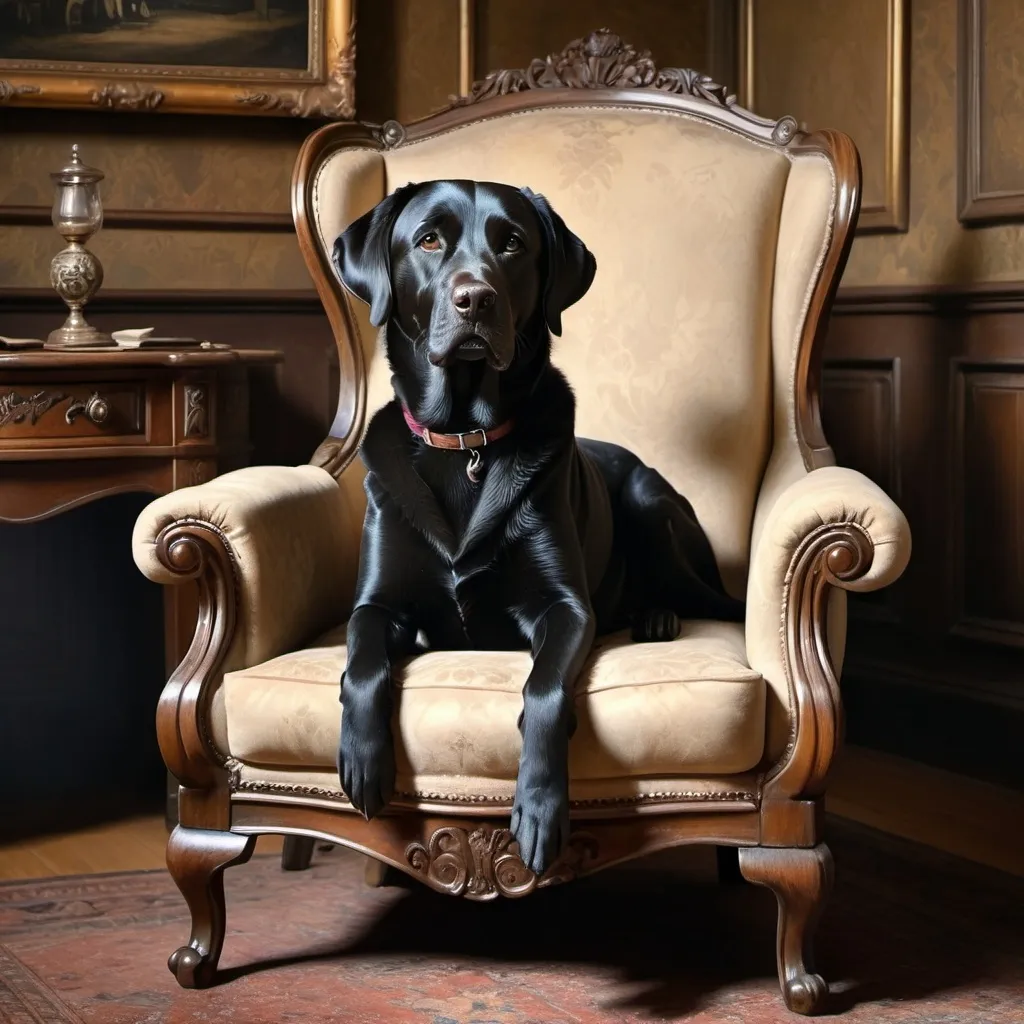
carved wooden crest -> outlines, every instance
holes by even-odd
[[[736,97],[705,73],[690,69],[657,67],[649,51],[639,51],[616,34],[606,29],[599,29],[569,43],[562,52],[533,60],[526,68],[495,71],[473,84],[468,95],[451,98],[454,106],[466,105],[492,98],[534,89],[649,89],[694,98],[734,113],[746,121],[768,127],[773,141],[780,145],[788,145],[798,130],[796,119],[788,115],[776,121],[761,118],[738,106]]]
[[[524,864],[514,846],[515,841],[510,830],[482,826],[471,831],[452,826],[437,829],[427,844],[413,843],[407,847],[406,857],[415,874],[433,888],[441,892],[478,901],[490,901],[500,896],[519,897],[527,895],[537,888],[572,880],[586,864],[597,857],[597,842],[592,836],[582,833],[572,834],[564,856],[540,878]]]

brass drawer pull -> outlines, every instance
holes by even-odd
[[[68,408],[65,415],[66,422],[71,425],[79,414],[84,414],[88,420],[97,425],[101,425],[107,420],[110,411],[108,402],[95,392],[87,400],[75,399]]]

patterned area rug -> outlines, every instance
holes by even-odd
[[[684,1020],[709,1024],[757,1024],[798,1020],[782,1004],[774,969],[775,899],[767,892],[744,884],[714,885],[654,871],[610,873],[513,901],[474,905],[418,887],[366,888],[361,859],[338,849],[318,853],[309,872],[285,873],[270,855],[227,871],[228,930],[219,988],[181,991],[165,967],[166,955],[188,938],[184,903],[163,871],[41,880],[0,885],[0,1020],[14,1024],[217,1022],[224,1024],[375,1022],[383,1024],[546,1024]],[[851,826],[831,821],[829,837],[836,859],[836,889],[819,931],[818,966],[832,985],[830,1012],[853,1024],[1019,1024],[1024,1015],[1024,883]]]

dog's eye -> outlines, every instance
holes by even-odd
[[[506,242],[504,251],[507,253],[514,253],[518,252],[523,248],[523,244],[520,238],[512,234]]]
[[[430,232],[421,237],[417,245],[425,251],[438,251],[441,247],[441,242],[439,236],[434,232]]]

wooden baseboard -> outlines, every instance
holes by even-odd
[[[846,746],[837,759],[827,792],[826,805],[828,813],[1024,878],[1024,847],[1019,841],[1020,822],[1024,820],[1024,793],[959,775],[902,758],[856,746]]]
[[[870,667],[851,663],[844,667],[842,687],[846,717],[846,739],[853,745],[888,753],[950,773],[1017,790],[1024,789],[1024,759],[1020,755],[1020,738],[1024,733],[1024,712],[1017,703],[998,699],[979,684],[972,691],[964,684],[972,678],[964,673],[964,683],[955,686],[922,672],[917,678],[880,665]]]

